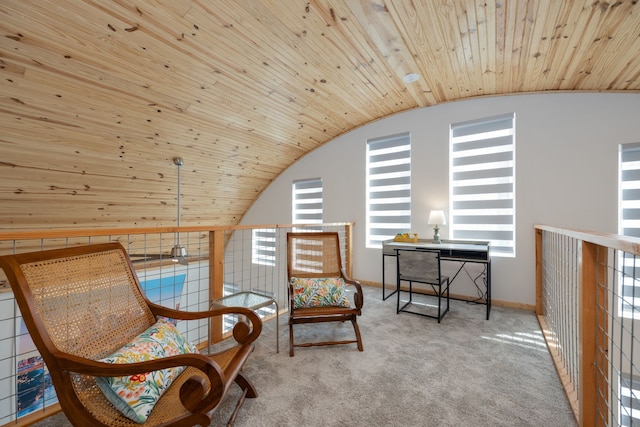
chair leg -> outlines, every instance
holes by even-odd
[[[440,323],[440,321],[449,310],[450,308],[450,302],[449,283],[448,278],[445,282],[446,286],[443,291],[443,287],[444,285],[442,282],[439,287],[438,300],[438,323]],[[440,314],[441,310],[441,300],[442,296],[446,291],[446,308],[442,314]]]
[[[238,373],[235,379],[235,383],[242,389],[242,393],[240,397],[237,402],[233,412],[227,423],[227,427],[232,427],[234,423],[240,408],[243,405],[245,398],[256,398],[258,395],[257,391],[253,385],[242,373]]]
[[[247,390],[245,389],[237,402],[233,412],[227,422],[226,427],[233,427],[236,418],[240,408],[244,402],[245,398],[247,394]]]
[[[442,289],[442,285],[441,283],[438,287],[437,296],[438,294],[438,315],[437,322],[440,323],[442,318],[441,313],[441,309]]]
[[[258,397],[258,393],[253,384],[242,373],[238,373],[235,380],[236,383],[241,389],[246,391],[246,398],[254,398]]]
[[[289,331],[290,351],[290,357],[293,357],[294,355],[294,338],[293,325],[290,321],[289,326]]]
[[[439,324],[450,308],[450,301],[449,284],[448,280],[444,282],[446,286],[441,282],[439,285],[431,285],[433,292],[437,295],[438,299],[438,309],[437,320]],[[446,308],[442,311],[442,297],[446,292]],[[438,290],[436,292],[436,286],[437,286]]]
[[[409,303],[412,303],[412,281],[409,281]]]
[[[357,319],[354,314],[351,320],[352,323],[355,331],[357,342],[357,346],[359,351],[363,351],[363,346],[360,332],[359,327],[357,323]]]
[[[399,314],[400,312],[400,281],[398,277],[396,292],[397,296],[397,298],[396,313]]]
[[[446,295],[447,307],[447,311],[449,311],[450,296],[449,291],[450,286],[449,279],[447,279],[446,284]]]

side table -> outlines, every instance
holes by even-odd
[[[275,305],[276,315],[276,345],[277,353],[279,353],[279,311],[277,301],[272,297],[254,292],[249,291],[245,291],[226,296],[212,301],[211,303],[211,307],[243,307],[255,310],[268,306]]]

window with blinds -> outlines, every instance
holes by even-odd
[[[450,234],[453,239],[479,241],[489,241],[492,255],[515,257],[515,113],[476,121],[452,124],[450,128],[450,213],[451,217]]]
[[[618,421],[617,425],[625,427],[637,426],[640,422],[640,377],[636,375],[619,373],[619,390]]]
[[[619,150],[619,178],[620,192],[619,209],[620,213],[619,228],[620,234],[627,236],[640,237],[640,143],[632,143],[628,144],[621,144]]]
[[[266,229],[252,229],[252,263],[269,266],[276,266],[276,234],[277,230],[274,228],[270,228]]]
[[[378,248],[382,246],[382,241],[392,239],[398,232],[411,232],[411,157],[410,136],[409,132],[402,134],[367,140],[367,154],[366,171],[367,175],[366,230],[367,247]]]
[[[323,220],[323,187],[321,178],[298,180],[293,182],[292,189],[293,193],[292,197],[293,203],[292,219],[294,224],[322,224]],[[317,230],[322,231],[320,225]],[[307,227],[306,230],[314,230]]]
[[[640,237],[640,142],[619,145],[619,234],[634,237]],[[621,252],[619,258],[623,264],[619,283],[621,284],[621,312],[624,317],[636,318],[640,317],[633,308],[640,306],[640,261],[637,256],[627,252]]]

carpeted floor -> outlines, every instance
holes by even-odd
[[[451,310],[439,325],[436,320],[405,313],[395,313],[395,296],[382,302],[380,288],[365,287],[365,306],[359,322],[363,338],[364,352],[359,352],[355,345],[305,348],[297,348],[295,357],[289,358],[287,315],[280,315],[280,354],[275,349],[275,321],[268,322],[245,371],[260,393],[259,398],[246,400],[238,415],[235,426],[241,427],[390,426],[523,426],[572,427],[576,424],[533,312],[494,307],[489,321],[485,321],[485,307],[453,300]],[[350,323],[299,325],[295,337],[316,339],[325,334],[350,337],[354,335]],[[237,386],[217,411],[213,426],[224,425],[239,394]],[[41,427],[65,427],[71,424],[60,414],[35,425]]]

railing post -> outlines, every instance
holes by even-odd
[[[581,349],[580,354],[579,411],[579,426],[584,427],[595,426],[598,414],[602,409],[603,401],[599,402],[597,386],[598,380],[596,361],[597,351],[597,337],[600,326],[596,322],[604,322],[604,313],[598,314],[598,276],[604,273],[598,271],[599,253],[599,246],[593,243],[582,241],[581,267],[580,306],[580,320],[579,324]],[[600,310],[606,306],[600,301]]]
[[[209,232],[209,301],[223,297],[224,287],[224,239],[225,231],[218,229]],[[223,337],[222,318],[218,316],[211,320],[210,331],[211,341],[214,343],[221,341]]]
[[[346,265],[346,272],[349,277],[353,277],[353,266],[352,268],[353,263],[353,259],[352,255],[353,251],[352,245],[353,245],[352,233],[353,229],[353,223],[349,223],[345,225],[345,241]]]
[[[543,231],[539,229],[535,229],[535,267],[536,299],[536,314],[541,317],[544,314],[543,287]]]

